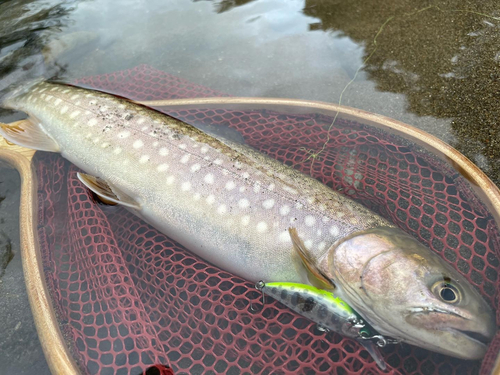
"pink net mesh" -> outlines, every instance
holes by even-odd
[[[85,374],[135,374],[148,373],[167,374],[172,369],[175,374],[348,374],[367,374],[380,372],[374,362],[357,343],[334,333],[322,333],[315,325],[269,298],[262,310],[252,311],[250,303],[260,307],[260,296],[252,284],[205,262],[122,208],[98,204],[76,177],[77,169],[55,154],[37,153],[35,160],[39,190],[38,230],[45,274],[61,329],[74,357]],[[168,113],[187,122],[226,126],[238,130],[250,145],[318,179],[378,212],[427,244],[468,279],[492,306],[497,307],[499,232],[494,220],[458,173],[426,153],[403,140],[359,123],[338,118],[328,137],[327,130],[333,120],[327,116],[307,115],[289,115],[267,111],[200,110],[172,111]],[[141,100],[223,95],[146,66],[140,66],[135,69],[83,79],[77,83]],[[480,362],[458,360],[409,345],[397,345],[382,349],[391,374],[473,374],[480,370]],[[498,336],[483,363],[483,372],[489,371],[497,355],[500,341]],[[323,152],[315,159],[309,153],[321,150],[326,139],[330,139]]]

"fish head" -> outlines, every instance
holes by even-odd
[[[490,307],[481,296],[463,276],[430,250],[397,228],[377,228],[353,235],[330,250],[327,268],[330,276],[339,287],[341,297],[347,302],[375,328],[382,334],[434,351],[464,359],[479,359],[485,355],[488,342],[493,338],[496,330],[494,315]]]

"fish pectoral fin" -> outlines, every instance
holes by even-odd
[[[79,180],[89,189],[102,199],[106,203],[112,203],[121,205],[139,210],[142,208],[135,200],[119,189],[109,184],[104,180],[98,177],[82,173],[77,173]]]
[[[303,242],[298,235],[296,228],[289,228],[288,230],[292,241],[293,247],[296,252],[299,256],[308,274],[308,279],[315,287],[331,291],[335,290],[335,286],[333,283],[316,265],[309,254]]]
[[[8,124],[0,123],[0,133],[7,141],[24,147],[42,151],[59,152],[60,150],[59,146],[54,139],[47,134],[42,128],[39,121],[31,117],[24,120],[18,121]]]

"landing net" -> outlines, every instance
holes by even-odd
[[[370,356],[354,341],[333,333],[323,333],[313,324],[269,297],[264,307],[253,284],[209,264],[122,208],[97,203],[76,177],[77,168],[55,154],[37,153],[34,160],[38,178],[38,231],[45,275],[61,329],[73,356],[85,374],[140,374],[154,364],[169,366],[177,374],[368,374],[380,372]],[[170,115],[192,124],[200,122],[214,126],[224,126],[237,130],[249,145],[314,177],[374,210],[426,244],[467,278],[493,307],[497,308],[500,237],[494,220],[465,180],[452,168],[406,141],[360,123],[338,118],[327,136],[332,117],[316,115],[292,115],[263,110],[247,111],[198,109],[169,111]],[[139,100],[220,96],[224,95],[145,66],[134,69],[83,79],[77,83]],[[480,362],[460,360],[404,344],[386,347],[382,352],[392,374],[473,374],[479,372]],[[483,371],[490,369],[500,347],[498,336],[483,363]],[[252,311],[250,303],[258,310]]]

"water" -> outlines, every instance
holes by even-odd
[[[384,115],[420,128],[451,144],[474,162],[498,185],[500,181],[500,137],[498,95],[500,52],[499,48],[500,8],[497,1],[489,0],[475,4],[461,0],[434,2],[432,8],[409,1],[280,1],[276,0],[232,1],[191,1],[185,0],[123,1],[119,3],[102,1],[0,1],[0,91],[13,83],[42,75],[69,82],[81,77],[111,72],[145,64],[204,86],[236,96],[282,97],[316,100],[337,103]],[[2,110],[0,122],[11,122],[17,115]]]

